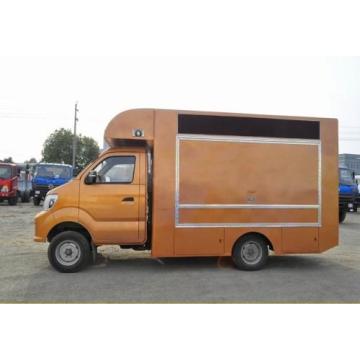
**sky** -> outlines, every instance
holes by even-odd
[[[79,112],[78,133],[95,138],[101,147],[103,143],[103,133],[108,122],[119,112],[133,108],[158,108],[304,116],[335,117],[339,119],[339,153],[360,153],[360,57],[194,57],[190,56],[132,57],[0,57],[0,159],[11,156],[16,162],[22,162],[33,157],[40,160],[43,143],[50,133],[59,128],[73,128],[75,102],[78,102]]]

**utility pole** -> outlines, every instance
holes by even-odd
[[[73,157],[72,161],[73,171],[75,171],[76,163],[76,147],[77,143],[76,134],[76,128],[78,119],[77,114],[79,110],[78,109],[78,102],[76,102],[75,105],[74,123],[74,127],[73,144]]]

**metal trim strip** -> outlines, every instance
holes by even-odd
[[[181,140],[204,141],[234,142],[257,143],[264,143],[287,144],[301,144],[312,145],[317,146],[315,145],[320,145],[321,141],[319,140],[298,139],[282,138],[277,138],[255,137],[233,136],[206,135],[177,134],[177,139]]]
[[[254,204],[178,204],[178,209],[319,209],[321,205],[311,204]]]
[[[247,227],[251,228],[268,227],[318,227],[321,225],[317,223],[177,223],[175,228],[209,228],[230,227]]]

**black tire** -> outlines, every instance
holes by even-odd
[[[90,245],[90,260],[93,265],[95,265],[97,260],[98,253],[97,249],[97,245],[96,247],[92,242]]]
[[[24,192],[21,197],[21,202],[24,203],[29,203],[30,201],[30,196],[28,192]]]
[[[354,204],[353,208],[353,212],[357,213],[356,212],[358,211],[358,205],[356,204]]]
[[[10,206],[14,206],[17,205],[18,197],[16,196],[12,198],[10,198],[8,199],[8,203]]]
[[[41,199],[39,198],[34,197],[33,199],[33,203],[35,206],[39,206],[41,201]]]
[[[79,271],[89,264],[90,258],[90,248],[89,241],[81,234],[75,231],[65,231],[55,236],[50,242],[48,250],[48,258],[50,263],[57,271],[65,273],[73,273]]]
[[[233,248],[232,255],[232,259],[236,267],[241,270],[253,271],[258,270],[264,267],[267,261],[268,257],[268,246],[265,240],[261,236],[254,234],[250,234],[244,236],[236,242]]]
[[[339,223],[343,223],[346,217],[346,213],[347,213],[345,209],[340,209],[339,212]]]

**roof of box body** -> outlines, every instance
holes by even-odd
[[[112,119],[105,130],[104,139],[107,144],[112,147],[117,145],[119,140],[141,140],[150,143],[154,140],[154,125],[155,113],[158,111],[173,111],[178,114],[189,115],[231,117],[262,119],[294,120],[311,121],[318,121],[326,119],[330,119],[335,120],[332,118],[325,118],[301,116],[268,115],[260,114],[231,113],[221,112],[211,112],[199,111],[181,110],[159,109],[132,109],[120,113]]]

